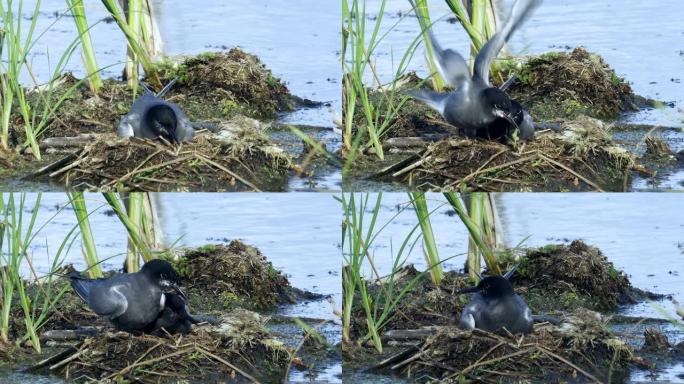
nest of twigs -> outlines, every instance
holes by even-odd
[[[75,382],[112,381],[127,380],[146,383],[173,382],[180,380],[211,380],[216,377],[231,378],[239,382],[254,382],[258,380],[272,380],[274,375],[279,375],[290,362],[290,351],[280,342],[270,337],[264,327],[264,318],[254,313],[240,310],[223,319],[219,326],[206,326],[190,334],[161,337],[146,335],[133,335],[122,332],[101,332],[29,368],[30,371],[47,371],[68,376]]]
[[[600,121],[584,117],[564,124],[560,133],[551,130],[537,134],[534,141],[512,146],[487,141],[458,138],[442,140],[429,145],[426,149],[380,172],[375,176],[404,182],[421,189],[438,190],[462,188],[486,191],[581,190],[600,190],[621,191],[627,188],[630,174],[635,162],[635,156],[623,148],[614,144],[607,133],[608,129]]]
[[[610,382],[612,378],[625,374],[632,357],[632,350],[623,342],[614,337],[606,328],[601,316],[591,311],[579,310],[563,319],[561,326],[542,324],[536,326],[534,333],[527,335],[495,334],[479,330],[464,331],[454,327],[443,327],[417,345],[381,363],[380,368],[388,367],[396,373],[408,374],[420,382],[461,382],[465,379],[480,382],[494,382],[522,380],[547,382],[577,378],[581,381]]]
[[[119,140],[112,137],[100,137],[76,152],[37,172],[35,176],[47,175],[51,179],[58,181],[73,189],[106,191],[113,190],[163,191],[168,190],[203,191],[254,190],[281,188],[291,166],[290,157],[281,150],[259,139],[255,141],[245,140],[241,137],[225,140],[207,135],[199,135],[194,141],[177,145],[152,140],[132,139]]]

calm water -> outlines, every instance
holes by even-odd
[[[682,149],[684,108],[684,48],[684,11],[679,0],[644,1],[638,0],[589,0],[579,1],[553,0],[544,2],[527,23],[523,25],[513,37],[510,46],[511,54],[537,54],[582,46],[601,55],[616,72],[628,80],[637,94],[659,100],[674,103],[674,107],[643,111],[626,115],[621,119],[632,122],[677,127],[679,131],[666,133],[666,137],[674,150]],[[390,81],[403,53],[420,31],[418,24],[407,1],[390,1],[387,5],[383,23],[386,32],[394,23],[399,22],[398,26],[388,34],[377,51],[377,65],[384,81]],[[469,41],[461,26],[446,21],[452,14],[444,2],[434,1],[430,3],[431,17],[435,20],[434,31],[443,45],[457,50],[466,56],[469,51]],[[683,189],[684,170],[669,172],[661,177],[657,186],[649,185],[647,180],[636,178],[633,184],[634,189]],[[419,48],[408,68],[426,76],[423,49]],[[380,0],[367,0],[368,23],[373,23],[379,9]],[[506,6],[510,6],[513,2],[506,0]],[[637,137],[631,137],[638,141],[644,133]],[[408,12],[410,16],[402,18]]]
[[[340,209],[332,194],[323,193],[251,194],[244,193],[212,194],[167,193],[155,195],[155,202],[167,244],[178,241],[177,246],[197,247],[209,243],[218,243],[233,239],[239,239],[258,248],[275,267],[287,275],[293,286],[329,296],[329,300],[323,300],[287,306],[279,310],[282,314],[336,320],[333,309],[341,307],[340,261],[338,244],[340,237]],[[57,214],[36,238],[31,249],[33,260],[39,274],[49,272],[49,263],[62,240],[76,223],[72,210],[57,211],[68,201],[64,193],[43,194],[37,225],[42,224]],[[120,269],[123,263],[126,246],[126,235],[123,227],[115,216],[107,215],[104,206],[90,216],[91,223],[100,259],[111,258],[104,263],[104,269]],[[84,269],[79,239],[66,257],[65,263],[73,263],[77,269]],[[342,369],[339,365],[329,363],[317,379],[337,381]],[[97,194],[88,194],[89,211],[103,206],[103,198]],[[35,196],[31,193],[26,200],[32,209]],[[330,341],[339,343],[339,333]],[[304,378],[296,373],[293,379]]]
[[[684,262],[684,207],[678,194],[635,193],[612,194],[508,193],[495,195],[507,245],[514,246],[527,237],[525,246],[539,246],[551,243],[560,243],[580,239],[599,248],[616,267],[628,274],[634,287],[669,295],[684,303]],[[467,248],[467,232],[456,216],[446,215],[450,210],[440,194],[429,194],[429,210],[438,209],[430,218],[441,259],[462,254],[445,263],[445,269],[462,269]],[[389,244],[393,242],[395,251],[417,221],[413,210],[404,210],[376,241],[373,254],[381,274],[391,271],[392,254]],[[675,317],[674,309],[668,299],[654,303],[646,303],[622,308],[621,314],[662,318],[661,309]],[[409,201],[407,194],[384,194],[383,209],[378,220],[378,226],[383,225],[397,213],[399,208]],[[680,380],[675,376],[684,372],[684,366],[679,364],[662,373],[658,379]],[[424,269],[425,263],[419,245],[407,261]],[[667,327],[671,342],[684,341],[684,332],[677,328]],[[633,380],[648,379],[638,370],[633,376]],[[358,379],[376,380],[380,377],[362,377]]]

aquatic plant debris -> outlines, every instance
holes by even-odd
[[[101,332],[67,349],[69,353],[52,356],[29,368],[30,371],[64,374],[73,377],[91,377],[100,380],[127,380],[147,382],[156,382],[160,376],[176,380],[209,378],[219,374],[234,378],[239,376],[252,382],[267,380],[283,371],[289,362],[290,351],[281,343],[271,337],[265,327],[265,319],[252,311],[236,310],[225,316],[219,326],[202,326],[191,334],[162,337],[147,335],[134,335],[122,332]]]
[[[536,139],[524,144],[511,139],[507,146],[488,141],[468,140],[459,136],[458,129],[446,123],[440,114],[421,103],[408,99],[392,117],[386,135],[380,138],[384,152],[390,161],[371,161],[372,151],[357,158],[350,173],[355,177],[402,184],[425,190],[534,191],[623,191],[629,188],[633,171],[653,175],[651,170],[637,163],[635,151],[612,139],[613,124],[595,119],[614,120],[622,113],[655,106],[656,102],[635,94],[625,79],[620,78],[600,57],[580,47],[569,53],[550,53],[538,56],[501,61],[504,77],[516,75],[515,80],[507,92],[530,112],[537,124]],[[386,106],[390,88],[379,87],[370,91],[371,102],[382,112]],[[412,72],[398,80],[396,93],[421,86],[424,81]],[[366,123],[362,114],[357,114],[354,126],[360,130]],[[381,121],[388,116],[378,116]]]
[[[511,146],[489,141],[473,140],[457,138],[443,140],[427,144],[427,148],[374,174],[374,178],[402,181],[412,186],[430,190],[460,189],[492,191],[531,191],[536,190],[555,191],[578,190],[621,191],[627,188],[625,180],[629,178],[637,157],[612,141],[608,132],[610,128],[599,120],[581,117],[564,123],[561,132],[552,131],[540,132],[534,140],[519,146]]]
[[[513,99],[520,101],[530,112],[536,121],[575,118],[582,115],[603,119],[615,119],[623,112],[634,111],[654,105],[654,101],[635,95],[630,85],[613,70],[599,55],[591,53],[579,46],[571,52],[555,52],[524,58],[520,66],[516,60],[508,62],[509,66],[504,65],[505,78],[515,73],[516,79],[507,91]]]
[[[192,307],[204,310],[210,310],[219,308],[228,309],[235,307],[240,307],[255,310],[273,310],[280,304],[296,302],[296,296],[286,277],[272,266],[258,249],[248,245],[238,240],[233,240],[228,244],[209,245],[188,251],[175,264],[175,268],[188,286],[187,293]],[[193,291],[202,293],[194,296]]]
[[[35,172],[33,178],[46,176],[51,179],[58,180],[68,187],[79,190],[103,191],[122,190],[155,191],[181,191],[279,190],[285,182],[292,165],[291,156],[274,146],[260,133],[241,131],[242,134],[226,140],[209,135],[199,135],[191,142],[176,146],[158,141],[134,138],[122,139],[106,136],[86,145],[81,149]]]
[[[432,382],[457,383],[466,380],[489,381],[498,382],[502,376],[521,378],[534,381],[554,381],[569,378],[582,377],[582,381],[600,382],[626,376],[628,365],[632,359],[632,349],[609,332],[600,315],[587,310],[578,310],[564,317],[561,327],[544,324],[535,326],[534,333],[524,336],[500,335],[478,330],[464,331],[454,327],[437,328],[435,334],[417,345],[411,353],[403,352],[400,358],[391,357],[377,367],[389,366],[392,371],[410,374],[421,382]]]
[[[121,118],[130,108],[133,100],[132,93],[126,83],[110,79],[104,81],[97,96],[84,84],[67,72],[55,83],[51,98],[66,96],[38,142],[41,150],[52,163],[24,161],[20,169],[0,163],[1,177],[43,176],[43,180],[57,181],[69,188],[88,190],[205,191],[261,190],[278,191],[286,190],[291,170],[303,170],[293,164],[293,156],[268,137],[269,122],[280,113],[316,103],[290,94],[283,82],[272,74],[257,57],[236,48],[224,52],[211,52],[189,57],[178,57],[158,63],[163,83],[178,77],[178,82],[166,96],[168,101],[178,104],[199,130],[197,140],[179,147],[162,148],[160,143],[144,143],[140,141],[115,141],[112,137]],[[45,89],[37,88],[28,93],[27,97],[37,102],[44,98]],[[19,126],[23,123],[18,115],[13,115],[12,124]],[[11,137],[13,144],[25,141],[20,137]],[[15,129],[12,134],[21,135],[23,130]],[[57,158],[61,153],[68,153],[67,157]],[[25,149],[24,154],[27,159],[30,151]]]

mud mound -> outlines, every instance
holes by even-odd
[[[537,310],[563,309],[576,307],[578,304],[595,310],[616,310],[618,305],[636,302],[637,291],[632,287],[626,275],[615,268],[598,248],[590,246],[579,240],[575,240],[569,245],[551,245],[529,251],[521,260],[520,268],[512,280],[514,285],[528,287],[525,297],[530,299],[530,306]],[[545,303],[544,297],[557,297],[550,303]],[[554,308],[547,308],[550,304]]]
[[[33,177],[47,176],[63,183],[70,188],[82,190],[99,190],[182,191],[271,190],[281,190],[286,183],[291,165],[290,156],[273,145],[261,134],[245,130],[227,139],[200,134],[194,141],[177,146],[162,143],[158,141],[137,139],[118,139],[113,136],[102,136],[82,149],[36,172]]]
[[[209,245],[187,252],[176,264],[176,268],[183,278],[192,308],[197,308],[201,310],[211,310],[219,308],[228,309],[238,306],[255,310],[270,310],[275,308],[278,304],[295,302],[291,287],[286,277],[272,266],[261,253],[258,249],[247,245],[237,240],[233,240],[229,245]]]
[[[549,131],[537,135],[534,141],[513,147],[489,141],[461,139],[447,139],[431,144],[424,150],[375,174],[375,178],[403,182],[420,189],[434,190],[459,189],[489,191],[534,191],[599,190],[622,191],[634,165],[635,157],[624,149],[613,143],[608,133],[608,128],[600,121],[584,117],[563,124],[562,132]]]
[[[550,53],[531,58],[519,68],[508,68],[505,77],[515,74],[518,78],[507,91],[513,99],[517,100],[530,111],[533,117],[538,120],[546,120],[560,118],[571,118],[582,115],[605,119],[615,119],[622,112],[639,110],[638,104],[644,104],[645,99],[636,96],[627,82],[622,78],[618,77],[614,70],[608,66],[600,56],[590,53],[580,46],[569,53]]]
[[[467,379],[482,382],[500,382],[503,376],[537,382],[561,381],[574,378],[584,381],[604,382],[625,375],[632,355],[631,349],[607,331],[601,317],[589,311],[578,311],[564,319],[560,327],[546,325],[536,328],[534,333],[520,337],[493,334],[478,330],[464,331],[449,327],[441,330],[422,344],[420,350],[395,363],[391,368],[397,372],[407,373],[421,382],[462,382]]]
[[[253,312],[237,310],[222,319],[222,323],[217,326],[206,326],[190,334],[165,338],[146,335],[136,336],[122,332],[116,333],[102,332],[30,368],[31,372],[58,373],[74,378],[78,382],[95,379],[115,382],[131,380],[142,382],[158,382],[160,377],[166,377],[165,382],[191,380],[212,381],[216,377],[230,377],[239,381],[270,380],[280,376],[289,362],[289,351],[282,343],[270,337],[265,327],[265,320]]]
[[[286,86],[267,69],[257,56],[245,52],[238,48],[233,48],[229,52],[207,53],[185,59],[179,63],[170,61],[160,65],[161,77],[168,79],[178,77],[178,83],[171,95],[178,95],[178,97],[171,96],[171,100],[183,106],[190,117],[198,119],[208,119],[218,117],[230,117],[240,113],[251,117],[274,118],[277,112],[294,109],[295,103]]]

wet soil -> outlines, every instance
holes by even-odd
[[[217,325],[201,324],[193,327],[193,331],[185,335],[152,335],[115,332],[110,323],[91,312],[71,290],[67,279],[59,278],[50,289],[54,293],[61,292],[62,296],[40,331],[43,348],[42,354],[37,354],[26,344],[18,346],[11,342],[0,356],[1,365],[36,373],[67,377],[76,382],[111,379],[116,382],[144,382],[211,381],[226,377],[237,382],[251,382],[258,380],[269,382],[282,380],[289,366],[294,364],[296,369],[309,370],[315,361],[335,355],[337,348],[326,344],[318,347],[315,354],[306,348],[300,349],[288,342],[290,338],[304,343],[305,335],[294,319],[283,316],[277,317],[276,326],[291,324],[285,333],[273,334],[270,313],[279,306],[305,300],[321,300],[320,296],[291,287],[286,277],[272,266],[257,249],[236,240],[227,245],[210,245],[182,252],[174,261],[182,278],[181,285],[188,296],[189,307],[193,314],[210,314],[220,320]],[[16,302],[10,326],[10,338],[15,341],[24,334],[23,313]],[[63,330],[86,331],[92,334],[64,339],[53,335]],[[41,288],[36,283],[28,286],[29,293]],[[59,272],[67,273],[70,267]]]
[[[522,377],[532,380],[572,380],[578,378],[582,382],[598,379],[620,381],[627,375],[635,350],[607,326],[618,306],[659,297],[632,287],[627,276],[615,268],[598,249],[577,240],[568,245],[550,245],[542,248],[522,250],[505,256],[511,263],[520,263],[519,270],[512,279],[516,292],[526,300],[534,314],[551,314],[562,321],[558,326],[547,323],[536,324],[534,333],[529,335],[492,334],[481,331],[463,331],[457,328],[458,317],[469,298],[456,292],[471,285],[468,275],[456,272],[446,272],[442,283],[437,288],[427,276],[410,267],[403,269],[395,286],[396,293],[415,277],[420,280],[393,311],[381,333],[386,349],[382,355],[375,354],[369,344],[360,346],[353,342],[344,346],[350,372],[375,366],[377,372],[406,375],[419,382],[473,380],[496,381],[503,377]],[[353,309],[351,332],[353,341],[364,337],[367,331],[364,312],[358,304]],[[368,288],[372,295],[383,289],[378,282],[368,282]]]

